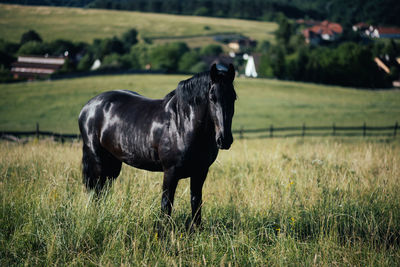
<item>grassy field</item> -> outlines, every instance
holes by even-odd
[[[394,125],[396,120],[400,121],[400,91],[396,90],[382,91],[370,91],[311,84],[261,79],[249,79],[239,78],[234,81],[238,96],[233,124],[233,129],[246,128],[265,128],[272,124],[276,127],[283,126],[301,126],[304,121],[308,126],[316,125],[330,126],[334,121],[337,126],[360,126],[364,121],[370,126]],[[15,130],[26,131],[35,129],[35,123],[39,122],[41,129],[63,133],[78,133],[77,118],[82,107],[89,99],[103,91],[118,89],[129,89],[153,98],[161,98],[176,87],[179,81],[190,76],[166,75],[112,75],[49,81],[44,81],[8,84],[0,84],[0,130]]]
[[[141,38],[167,37],[190,36],[198,35],[201,36],[219,33],[236,33],[245,35],[258,40],[273,40],[273,33],[277,27],[276,23],[231,19],[225,19],[190,16],[181,16],[147,13],[89,9],[10,5],[0,4],[0,34],[1,38],[11,41],[18,42],[22,33],[30,29],[34,29],[41,35],[44,40],[49,41],[57,39],[65,39],[75,41],[83,41],[91,43],[94,38],[100,38],[111,37],[115,35],[119,36],[124,32],[132,28],[136,28]]]
[[[189,190],[188,180],[182,180],[178,187],[172,220],[160,218],[161,174],[141,171],[125,166],[111,189],[98,201],[84,190],[80,173],[81,144],[77,143],[56,144],[50,141],[32,141],[24,145],[0,142],[0,265],[58,265],[193,266],[208,265],[239,266],[396,266],[400,261],[400,142],[395,140],[315,139],[296,139],[242,140],[234,143],[231,150],[220,154],[216,163],[212,166],[203,190],[203,230],[188,233],[185,226],[190,217]],[[156,223],[165,223],[164,231],[159,233]]]

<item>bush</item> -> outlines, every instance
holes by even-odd
[[[122,41],[125,47],[125,51],[129,51],[130,47],[138,42],[137,37],[137,33],[136,29],[132,29],[126,32],[122,35]]]
[[[94,62],[94,60],[90,53],[86,53],[80,60],[77,66],[77,70],[82,71],[89,71]]]
[[[205,46],[201,48],[200,53],[201,56],[216,56],[220,55],[223,51],[222,47],[219,45],[214,44],[210,44],[210,45]]]
[[[133,46],[130,49],[129,57],[136,62],[136,66],[135,69],[145,69],[147,64],[150,64],[150,55],[151,46],[144,44],[137,44]]]
[[[15,58],[6,51],[0,49],[0,65],[5,67],[8,68],[11,64],[11,63],[15,61]]]
[[[150,52],[150,61],[153,69],[160,70],[170,72],[174,72],[178,70],[178,66],[181,56],[185,53],[189,51],[189,49],[185,43],[171,43],[167,44],[153,47]]]
[[[37,32],[33,30],[30,30],[22,34],[20,41],[21,46],[22,45],[28,42],[33,42],[31,41],[40,42],[38,43],[42,42],[42,38],[40,36]]]
[[[193,67],[195,65],[201,60],[198,52],[194,50],[187,52],[183,55],[182,56],[179,63],[179,71],[184,72],[191,72],[191,70]]]
[[[18,55],[44,55],[49,53],[51,51],[46,43],[42,43],[35,41],[29,41],[21,46],[17,52]]]
[[[198,73],[206,71],[210,68],[209,67],[206,63],[201,61],[202,62],[199,62],[193,66],[191,67],[189,72],[194,73]]]
[[[7,82],[9,82],[13,80],[13,78],[10,72],[9,68],[1,64],[0,65],[0,83]]]
[[[123,56],[116,53],[114,53],[104,57],[101,67],[101,69],[128,69],[130,66],[129,60]]]
[[[93,43],[90,48],[91,51],[95,58],[97,59],[97,58],[102,60],[106,55],[109,55],[115,53],[120,54],[124,54],[125,50],[124,43],[116,37],[112,37],[114,38],[100,39],[95,39]]]

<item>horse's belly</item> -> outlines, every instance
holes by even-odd
[[[152,149],[146,149],[146,151],[138,151],[131,153],[125,153],[121,156],[121,160],[125,163],[133,167],[150,171],[163,171],[163,169],[156,150],[151,148]]]
[[[144,160],[140,160],[133,158],[134,159],[129,159],[123,160],[123,162],[133,167],[145,170],[151,171],[155,171],[159,172],[163,171],[163,169],[161,163],[159,162]]]

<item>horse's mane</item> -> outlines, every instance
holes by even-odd
[[[164,99],[164,101],[168,101],[174,96],[176,96],[179,103],[193,104],[197,104],[201,103],[206,100],[208,90],[211,82],[210,75],[210,71],[200,73],[196,74],[192,77],[186,80],[180,81],[176,89],[169,93]]]

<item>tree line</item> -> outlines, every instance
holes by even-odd
[[[276,44],[272,45],[268,42],[261,42],[258,46],[257,50],[261,55],[260,64],[257,72],[260,77],[274,78],[345,86],[371,88],[383,88],[392,87],[392,82],[399,79],[399,64],[396,60],[400,55],[400,47],[399,43],[392,40],[384,40],[374,41],[367,39],[362,39],[359,35],[345,31],[341,39],[335,42],[325,42],[318,46],[309,45],[305,43],[304,38],[299,32],[298,26],[282,15],[279,20],[279,27],[275,34],[276,40]],[[374,61],[374,57],[386,58],[391,64],[390,75],[381,70]]]
[[[201,48],[190,49],[186,43],[180,42],[161,44],[160,45],[143,42],[138,42],[136,29],[132,29],[119,36],[115,36],[111,38],[96,39],[90,44],[83,42],[73,42],[61,39],[49,42],[44,41],[40,35],[34,30],[30,30],[22,34],[19,44],[0,39],[0,81],[7,81],[12,80],[10,73],[11,64],[21,55],[56,56],[66,56],[66,62],[57,74],[76,72],[85,72],[90,71],[96,59],[101,61],[100,71],[129,70],[148,70],[159,71],[167,73],[195,73],[207,70],[209,66],[201,60],[203,57],[216,56],[224,52],[221,46],[214,44],[207,45]]]

